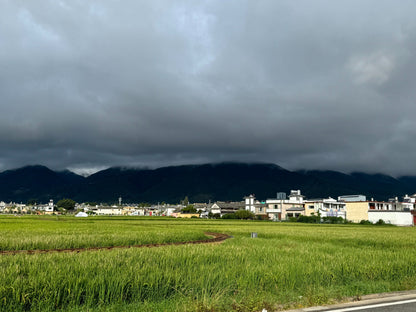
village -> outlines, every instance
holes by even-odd
[[[365,195],[341,195],[337,199],[331,198],[308,199],[301,194],[301,190],[291,190],[289,194],[278,192],[275,197],[264,200],[257,200],[254,194],[244,197],[242,201],[218,201],[211,203],[189,203],[187,198],[179,204],[171,205],[164,203],[154,205],[146,204],[124,204],[120,196],[117,205],[94,204],[88,203],[75,204],[73,212],[77,217],[98,216],[165,216],[177,218],[225,218],[234,214],[239,211],[247,211],[258,220],[282,221],[295,221],[302,217],[317,217],[322,220],[334,219],[352,223],[375,223],[390,224],[400,226],[414,226],[416,222],[416,194],[410,196],[406,194],[401,200],[397,197],[384,201],[378,201],[373,198],[368,199]],[[60,207],[51,200],[46,204],[26,204],[0,202],[0,213],[7,214],[37,214],[56,215],[69,213],[64,209]]]

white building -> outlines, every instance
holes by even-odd
[[[403,203],[402,201],[403,209],[406,211],[410,211],[415,210],[416,202],[416,194],[409,196],[406,194],[403,198]]]
[[[52,213],[54,210],[54,204],[52,199],[51,199],[48,204],[49,205],[45,206],[45,212]]]
[[[116,206],[100,206],[95,209],[92,210],[98,215],[122,215],[122,207]]]
[[[338,196],[338,201],[349,202],[357,202],[366,201],[366,196],[364,195],[345,195],[341,196]]]
[[[162,215],[167,216],[172,216],[172,214],[179,208],[176,206],[166,206],[162,208]]]
[[[408,211],[398,211],[378,210],[369,210],[368,213],[368,220],[373,223],[377,223],[379,220],[383,220],[385,223],[400,226],[412,226],[413,224],[413,215]]]
[[[255,213],[256,210],[255,205],[255,200],[256,200],[254,195],[252,193],[251,195],[244,197],[245,203],[245,210],[247,210],[253,213]]]
[[[278,220],[284,220],[290,217],[297,217],[305,214],[304,203],[304,196],[302,195],[300,190],[292,190],[288,198],[287,198],[285,193],[281,192],[277,193],[276,199],[267,199],[266,202],[267,207],[266,212],[268,215],[269,219],[277,221]]]
[[[326,199],[312,199],[304,201],[305,207],[305,215],[309,216],[313,214],[316,215],[320,214],[322,218],[323,217],[342,217],[344,220],[346,216],[345,207],[345,202],[338,201],[330,197]]]

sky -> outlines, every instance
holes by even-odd
[[[2,0],[0,7],[0,171],[32,164],[41,164],[56,170],[67,168],[78,173],[88,174],[110,166],[155,167],[230,161],[275,163],[291,171],[296,169],[378,172],[394,175],[416,175],[416,2],[412,0],[225,0],[194,1],[164,0],[46,0],[40,1]]]

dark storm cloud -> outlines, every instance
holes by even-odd
[[[290,169],[296,168],[375,171],[393,174],[416,174],[414,138],[416,131],[413,120],[416,113],[415,96],[416,68],[416,23],[413,17],[416,7],[413,1],[112,1],[44,1],[40,3],[4,0],[0,5],[0,91],[1,97],[0,136],[0,170],[38,162],[59,169],[64,168],[92,170],[114,165],[151,166],[235,160],[273,162]]]

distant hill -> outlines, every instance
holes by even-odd
[[[71,191],[71,188],[83,183],[84,178],[69,171],[55,172],[46,167],[38,165],[33,166],[28,166],[13,170],[8,170],[0,173],[0,200],[8,202],[12,201],[24,203],[31,199],[45,203],[52,198],[62,198]]]
[[[277,192],[288,192],[292,189],[300,189],[307,198],[314,198],[354,194],[363,194],[379,200],[385,200],[391,197],[416,193],[416,177],[410,176],[395,178],[386,175],[359,173],[345,174],[334,171],[290,171],[273,164],[221,163],[215,164],[174,166],[155,169],[139,169],[115,167],[100,171],[88,177],[83,177],[68,171],[55,172],[43,166],[29,166],[0,173],[0,199],[7,202],[12,201],[24,203],[31,199],[41,202],[46,202],[50,199],[58,200],[67,197],[80,202],[91,201],[113,203],[121,196],[124,202],[144,202],[155,203],[160,202],[177,203],[186,196],[193,202],[204,202],[220,200],[241,200],[246,195],[255,194],[258,199],[274,198]]]

